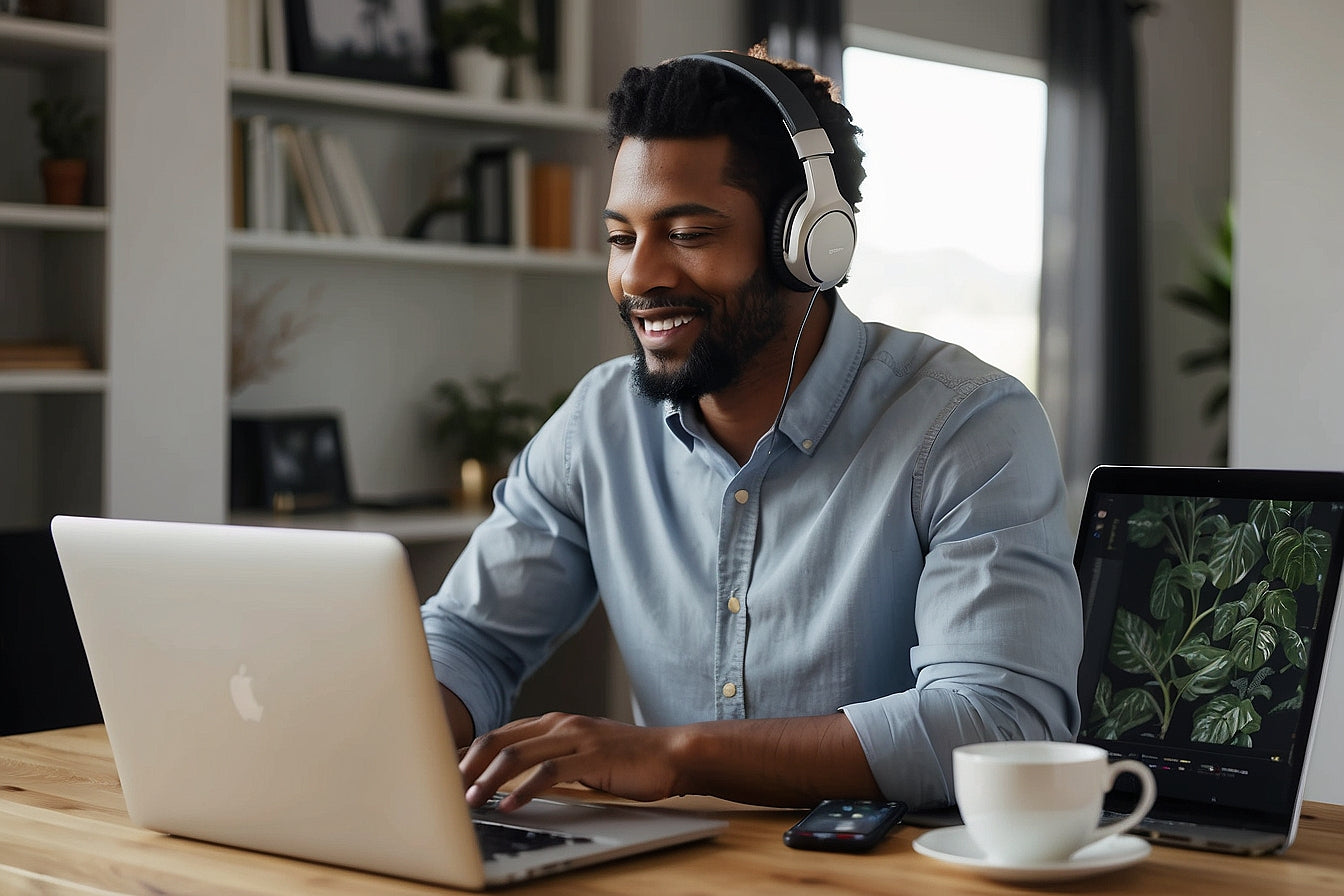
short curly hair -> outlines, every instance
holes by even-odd
[[[609,95],[608,135],[610,148],[617,148],[625,138],[649,139],[727,136],[732,146],[726,182],[753,195],[768,226],[782,201],[805,188],[803,168],[776,106],[761,90],[723,66],[706,61],[677,57],[652,68],[634,67],[627,70],[617,88]],[[852,207],[859,204],[864,173],[863,154],[856,139],[861,130],[853,124],[849,111],[838,101],[832,80],[794,61],[770,59],[759,44],[748,53],[772,63],[795,83],[814,110],[834,149],[831,161],[839,190]]]

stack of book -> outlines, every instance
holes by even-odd
[[[235,118],[233,142],[233,219],[234,227],[264,230],[307,230],[318,234],[369,237],[382,237],[385,231],[376,206],[347,137],[334,131],[272,120],[264,113]]]

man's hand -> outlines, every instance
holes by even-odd
[[[522,778],[498,808],[506,811],[518,808],[548,788],[563,782],[574,782],[624,798],[645,801],[692,793],[707,794],[747,803],[794,807],[808,806],[825,797],[876,798],[881,796],[849,719],[839,712],[817,717],[709,722],[677,727],[647,728],[596,718],[557,713],[515,721],[477,738],[459,761],[470,806],[480,806],[512,779]]]
[[[597,790],[644,802],[679,794],[673,757],[674,729],[643,728],[600,718],[553,713],[544,716],[515,721],[475,739],[459,763],[463,778],[468,783],[467,802],[474,807],[483,804],[509,780],[532,770],[498,806],[502,811],[518,808],[545,790],[561,782],[578,782]]]

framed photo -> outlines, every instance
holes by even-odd
[[[230,504],[233,509],[267,509],[278,513],[331,511],[349,507],[350,499],[339,417],[334,414],[316,413],[302,415],[234,416],[231,423]]]
[[[285,25],[288,35],[289,67],[291,71],[430,87],[443,78],[434,30],[439,8],[438,0],[384,0],[377,2],[362,0],[284,0]]]

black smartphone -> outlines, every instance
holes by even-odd
[[[906,804],[899,801],[845,800],[833,799],[822,802],[783,835],[784,844],[794,848],[850,852],[861,852],[874,848],[902,818],[907,810]]]

